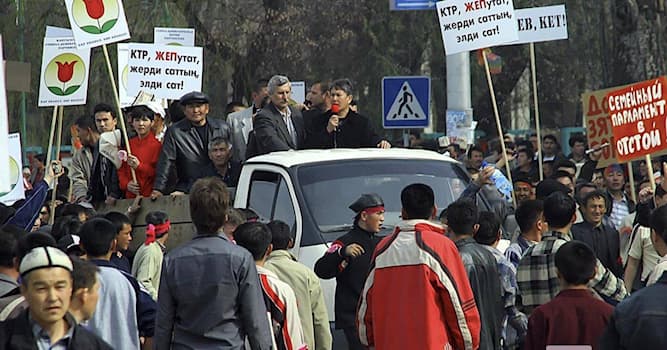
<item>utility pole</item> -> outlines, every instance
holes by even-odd
[[[446,67],[447,72],[446,76],[447,94],[447,109],[455,111],[463,111],[472,119],[471,88],[471,84],[470,61],[469,52],[460,53],[446,56]],[[474,144],[474,140],[468,140],[468,144]]]

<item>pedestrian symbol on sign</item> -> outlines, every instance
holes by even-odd
[[[410,85],[407,81],[404,81],[398,94],[397,94],[388,114],[389,119],[418,120],[422,120],[427,119],[427,117],[418,101],[415,99],[415,95]]]

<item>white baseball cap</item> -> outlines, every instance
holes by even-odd
[[[19,268],[20,275],[24,276],[33,271],[38,269],[45,268],[60,267],[72,272],[73,270],[73,266],[69,257],[62,251],[57,248],[45,246],[47,247],[38,247],[31,250],[21,261]]]

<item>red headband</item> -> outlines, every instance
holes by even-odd
[[[146,236],[145,245],[148,245],[154,242],[157,238],[162,236],[170,230],[170,222],[168,219],[165,223],[156,225],[150,224],[147,227],[146,232]]]
[[[366,208],[362,210],[362,212],[366,212],[368,214],[373,214],[386,211],[385,210],[385,207],[381,205],[382,206],[378,206]]]

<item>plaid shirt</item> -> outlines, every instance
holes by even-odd
[[[520,261],[517,271],[517,280],[521,305],[529,312],[535,308],[553,299],[561,291],[555,263],[555,254],[560,247],[572,239],[570,234],[565,234],[554,231],[542,235],[542,241],[528,248]],[[597,260],[596,273],[588,285],[602,296],[612,300],[620,301],[628,295],[623,280],[615,276]]]

